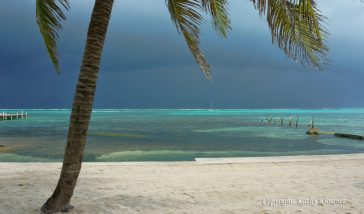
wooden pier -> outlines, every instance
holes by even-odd
[[[364,140],[364,136],[351,134],[338,133],[334,133],[335,138],[336,137],[347,138],[359,140]]]
[[[22,110],[21,112],[17,112],[14,114],[10,114],[3,112],[0,113],[0,121],[8,120],[12,120],[19,119],[27,118],[28,116],[27,112],[24,113]]]
[[[302,124],[307,126],[310,127],[306,134],[311,135],[332,135],[336,137],[343,138],[353,139],[358,140],[364,140],[364,135],[349,134],[345,133],[341,133],[325,131],[321,131],[320,129],[316,128],[314,124],[315,118],[313,116],[309,124]],[[284,124],[284,118],[283,116],[279,118],[274,118],[270,115],[268,115],[266,119],[259,119],[257,120],[263,121],[267,121],[269,125],[273,125],[280,124],[282,127]],[[289,118],[289,124],[288,122],[289,127],[293,126],[293,118],[291,115]],[[299,116],[297,114],[296,120],[295,127],[298,127]]]
[[[350,134],[340,133],[332,132],[328,132],[320,131],[319,129],[315,128],[310,128],[306,133],[306,134],[311,135],[334,135],[335,137],[346,138],[358,140],[364,140],[364,136],[360,135]]]

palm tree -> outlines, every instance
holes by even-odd
[[[53,213],[61,211],[67,211],[71,209],[70,201],[81,169],[82,161],[93,104],[101,57],[108,26],[113,5],[113,0],[96,0],[91,17],[83,58],[73,103],[63,164],[59,181],[52,195],[42,207],[41,212],[46,213]],[[327,50],[325,39],[327,34],[322,25],[325,19],[320,13],[314,0],[250,0],[262,16],[266,15],[272,38],[272,42],[277,44],[279,48],[283,50],[288,57],[304,65],[309,65],[321,70],[327,65]],[[227,0],[165,0],[172,20],[178,31],[184,38],[191,52],[207,79],[211,79],[210,67],[204,55],[200,49],[200,26],[203,20],[202,14],[207,13],[211,18],[213,27],[222,38],[226,38],[231,29],[228,8]],[[36,0],[36,15],[38,24],[47,49],[56,71],[59,72],[57,45],[58,33],[62,30],[61,21],[65,19],[64,11],[70,8],[69,0]]]

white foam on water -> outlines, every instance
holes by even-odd
[[[50,159],[37,157],[29,156],[25,156],[16,154],[8,153],[0,153],[0,162],[50,162],[59,161],[61,160]]]

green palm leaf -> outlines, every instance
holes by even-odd
[[[328,60],[327,56],[328,50],[325,39],[327,38],[328,34],[322,24],[327,19],[321,15],[314,0],[251,0],[259,11],[261,15],[266,14],[267,16],[267,20],[272,36],[272,41],[278,45],[278,47],[282,49],[288,57],[304,65],[310,65],[320,70],[324,69],[328,64]]]
[[[66,19],[66,18],[62,10],[63,8],[68,10],[70,6],[68,0],[36,0],[36,17],[40,30],[42,36],[48,52],[55,69],[59,74],[59,67],[57,45],[57,39],[59,38],[58,33],[62,28],[61,21]]]
[[[170,13],[172,21],[176,25],[178,32],[183,35],[188,46],[195,59],[198,63],[206,78],[211,79],[211,74],[210,67],[204,55],[200,49],[200,26],[202,21],[202,17],[199,12],[202,12],[202,7],[199,0],[165,0]]]
[[[226,38],[229,31],[231,31],[231,25],[230,27],[231,22],[229,17],[228,8],[228,4],[226,0],[202,0],[202,5],[206,12],[207,12],[211,15],[212,19],[212,24],[215,30],[221,37]]]

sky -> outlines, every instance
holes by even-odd
[[[329,41],[331,66],[323,73],[293,62],[284,55],[271,41],[271,36],[264,17],[260,17],[249,0],[229,0],[229,8],[233,29],[227,39],[221,39],[213,30],[208,19],[202,27],[201,44],[213,72],[213,82],[206,80],[190,53],[184,41],[171,21],[164,0],[115,0],[114,7],[105,44],[94,107],[99,108],[209,108],[212,99],[214,108],[325,108],[364,107],[363,93],[364,89],[364,3],[359,0],[322,0],[318,2],[319,8],[328,19],[326,27],[330,34]],[[0,108],[70,108],[78,75],[90,17],[94,0],[70,0],[72,9],[66,13],[67,19],[63,24],[64,28],[60,36],[59,44],[61,75],[56,75],[40,35],[35,18],[35,1],[23,0],[2,0],[0,8],[0,92]]]

